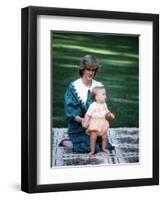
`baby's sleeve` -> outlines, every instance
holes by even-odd
[[[93,103],[91,104],[90,105],[86,113],[87,115],[92,116],[92,115],[94,108],[94,104]]]
[[[106,112],[110,112],[110,110],[108,108],[106,102],[105,105],[104,104],[106,111]]]

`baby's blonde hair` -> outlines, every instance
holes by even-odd
[[[102,89],[106,89],[105,88],[104,86],[97,86],[93,88],[91,93],[92,97],[93,100],[96,101],[96,96],[98,92]]]

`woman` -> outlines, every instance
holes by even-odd
[[[79,74],[81,77],[69,85],[66,91],[64,99],[65,111],[66,118],[68,122],[68,133],[70,140],[64,139],[60,144],[60,145],[67,146],[72,146],[74,152],[82,153],[86,153],[90,152],[90,139],[88,135],[87,133],[86,135],[86,129],[82,127],[82,121],[87,110],[89,106],[92,102],[92,99],[90,93],[94,87],[98,86],[102,86],[104,85],[100,82],[96,81],[93,79],[95,76],[99,68],[99,65],[96,59],[96,58],[91,55],[86,55],[82,58],[81,63],[79,69]],[[96,149],[96,153],[100,151],[101,140],[100,138],[98,142],[97,140]],[[110,151],[114,148],[109,142],[108,147]]]

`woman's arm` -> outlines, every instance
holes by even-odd
[[[82,110],[79,102],[76,96],[76,94],[73,86],[71,85],[73,84],[70,84],[65,93],[64,98],[64,108],[66,120],[68,120],[68,122],[72,122],[73,123],[74,121],[80,123],[81,123],[81,122],[83,118],[79,116],[82,114]]]
[[[77,122],[80,123],[82,123],[83,118],[79,116],[77,116],[73,119]]]

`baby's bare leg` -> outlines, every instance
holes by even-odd
[[[95,132],[91,132],[90,135],[90,147],[91,151],[88,155],[90,156],[94,154],[95,152],[95,148],[97,137],[97,133]]]
[[[107,152],[105,153],[109,153],[109,151],[110,150],[106,149],[108,139],[107,141],[107,134],[105,132],[102,136],[102,151]]]
[[[106,122],[103,128],[102,142],[102,151],[107,152],[105,153],[109,153],[109,150],[107,149],[106,148],[108,140],[107,135],[107,131],[109,127],[109,122]]]

